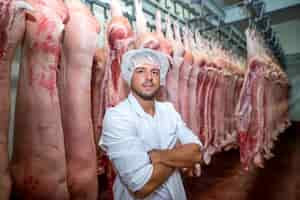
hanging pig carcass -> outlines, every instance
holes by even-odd
[[[286,129],[290,125],[288,117],[288,91],[289,85],[287,77],[274,57],[264,44],[264,41],[261,35],[255,30],[247,29],[246,33],[248,56],[248,66],[245,78],[236,109],[237,125],[239,139],[240,153],[240,159],[245,169],[247,170],[254,166],[263,167],[264,159],[270,159],[274,155],[270,152],[273,147],[274,140],[277,140],[278,135]]]
[[[106,72],[104,80],[107,83],[103,85],[105,91],[105,107],[111,107],[116,105],[127,97],[129,90],[128,86],[121,76],[121,68],[120,70],[121,59],[123,55],[130,47],[134,41],[134,37],[131,26],[127,18],[124,17],[122,11],[119,0],[113,0],[111,3],[111,10],[112,18],[107,27],[107,36],[109,47],[109,55],[106,68]]]
[[[103,48],[98,48],[95,53],[94,58],[92,70],[92,79],[91,83],[92,91],[91,97],[92,95],[92,117],[94,133],[95,142],[97,145],[100,138],[101,129],[99,121],[103,119],[104,115],[103,109],[101,109],[105,106],[102,104],[101,99],[104,95],[104,91],[102,89],[101,91],[102,85],[102,81],[104,77],[105,73],[105,69],[107,58],[107,50],[104,46]]]
[[[22,56],[20,74],[16,104],[14,140],[12,163],[11,167],[14,184],[14,193],[17,199],[42,199],[46,200],[61,199],[69,199],[69,193],[67,187],[65,150],[58,93],[56,82],[57,78],[58,63],[60,52],[60,44],[65,22],[68,16],[67,10],[62,1],[58,0],[48,1],[44,0],[27,0],[35,9],[34,15],[35,21],[26,21],[26,29],[24,42],[22,52]]]
[[[92,110],[91,87],[93,59],[96,51],[96,43],[100,27],[96,19],[85,5],[79,1],[72,0],[65,1],[69,11],[69,20],[65,27],[64,37],[62,47],[62,53],[59,74],[59,92],[62,116],[62,123],[63,127],[67,166],[67,181],[71,199],[75,199],[96,200],[98,193],[98,187],[96,167],[97,167],[96,148],[93,131],[92,116]],[[80,29],[85,31],[78,31]]]
[[[16,49],[19,44],[22,40],[24,35],[25,29],[25,18],[26,13],[30,10],[32,11],[32,7],[27,3],[23,1],[15,0],[1,0],[0,3],[0,91],[1,95],[0,102],[0,168],[0,199],[4,200],[8,200],[10,195],[12,181],[11,180],[8,153],[8,135],[9,131],[10,105],[10,98],[11,94],[10,92],[11,86],[10,87],[11,78],[11,69]]]

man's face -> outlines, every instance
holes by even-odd
[[[160,86],[160,69],[156,66],[149,64],[145,64],[138,66],[133,73],[133,74],[131,82],[131,86],[132,92],[133,92],[140,97],[145,100],[153,100],[159,90]]]

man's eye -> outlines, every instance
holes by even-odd
[[[143,73],[144,71],[145,70],[139,69],[135,71],[138,73]]]
[[[158,76],[159,75],[159,71],[153,71],[152,74]]]

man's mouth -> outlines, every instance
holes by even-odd
[[[143,87],[147,90],[152,90],[154,86],[155,85],[143,85]]]
[[[144,87],[153,87],[153,85],[144,85]]]
[[[155,85],[151,84],[147,83],[148,84],[143,84],[144,87],[153,87]]]

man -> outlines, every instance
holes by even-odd
[[[99,145],[106,152],[116,169],[117,175],[114,185],[114,198],[117,200],[131,200],[136,199],[159,200],[185,200],[186,197],[179,170],[181,168],[188,168],[192,167],[201,160],[201,144],[198,138],[185,125],[171,103],[165,102],[156,102],[155,97],[161,85],[164,85],[169,65],[168,58],[164,55],[158,52],[148,49],[140,49],[127,52],[122,59],[121,69],[123,78],[130,85],[131,91],[127,99],[122,102],[115,107],[107,110],[104,118],[103,127],[103,131]]]

